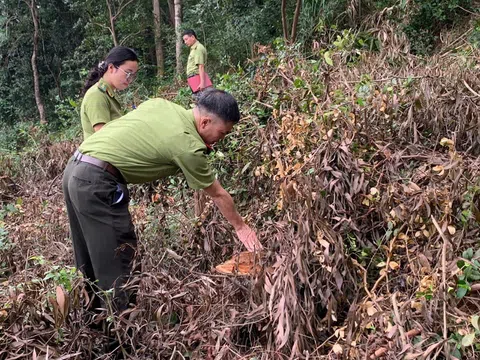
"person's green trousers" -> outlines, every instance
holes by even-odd
[[[99,167],[72,159],[68,163],[63,176],[63,189],[70,226],[76,265],[90,282],[94,282],[95,286],[88,288],[91,296],[94,292],[100,295],[95,289],[106,290],[114,289],[113,298],[114,311],[119,312],[127,308],[130,300],[130,294],[121,288],[127,280],[132,270],[132,262],[135,254],[137,242],[133,224],[128,210],[129,196],[126,184],[120,179]],[[94,297],[96,300],[91,307],[100,307],[99,297]]]

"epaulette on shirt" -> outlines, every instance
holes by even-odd
[[[113,93],[108,87],[106,84],[103,83],[98,85],[98,89],[102,92],[105,93],[112,98],[114,98],[114,94]]]

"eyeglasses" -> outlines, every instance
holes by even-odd
[[[126,79],[127,81],[131,81],[135,80],[137,74],[135,73],[126,71],[118,66],[115,66],[115,68],[120,70],[126,75]]]

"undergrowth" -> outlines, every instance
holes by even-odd
[[[256,57],[244,68],[237,68],[217,79],[216,85],[234,94],[242,106],[242,120],[209,158],[221,183],[231,192],[247,222],[256,228],[266,251],[261,274],[250,277],[226,277],[211,270],[241,248],[230,227],[208,199],[192,194],[181,177],[132,188],[131,211],[139,234],[141,271],[129,284],[139,292],[136,307],[119,316],[110,316],[108,321],[122,345],[116,352],[129,348],[136,358],[246,359],[297,358],[333,359],[398,358],[478,357],[479,335],[478,315],[480,215],[478,96],[477,51],[420,59],[401,51],[405,40],[394,36],[387,26],[368,36],[348,30],[336,36],[333,42],[315,42],[312,56],[305,58],[297,48],[278,42],[273,46],[256,46]],[[3,206],[0,210],[0,276],[2,280],[0,320],[0,356],[60,356],[109,358],[102,344],[104,335],[85,326],[85,299],[80,275],[71,268],[72,256],[60,184],[62,170],[79,141],[52,141],[44,134],[37,140],[35,127],[27,131],[33,145],[20,156],[1,157],[5,174],[0,179]],[[375,50],[361,43],[374,36],[381,46]],[[189,107],[187,95],[181,91],[175,100]]]

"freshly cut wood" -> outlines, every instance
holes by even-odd
[[[257,274],[261,271],[261,267],[259,263],[260,258],[260,254],[246,251],[233,256],[231,259],[215,267],[217,271],[223,274],[244,276]]]

